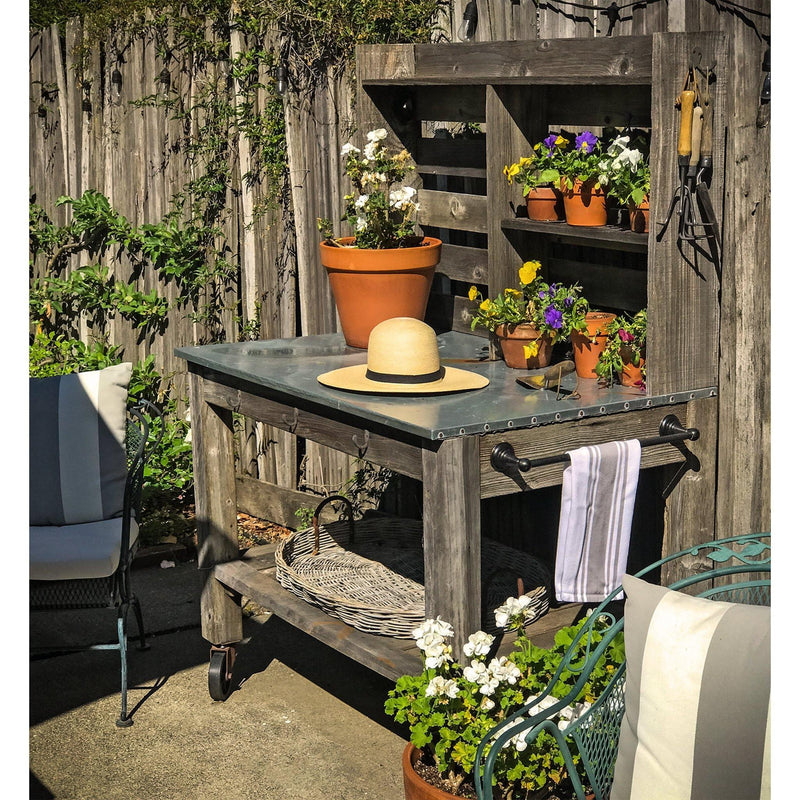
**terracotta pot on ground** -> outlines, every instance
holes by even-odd
[[[528,219],[539,221],[564,221],[564,202],[560,190],[548,185],[536,187],[530,190],[526,198]]]
[[[321,262],[326,268],[346,342],[349,346],[366,349],[371,329],[382,321],[397,317],[412,317],[423,321],[435,269],[441,254],[441,240],[426,236],[421,246],[380,250],[333,246],[320,242]],[[352,244],[355,237],[344,237],[338,240],[345,245]]]
[[[587,331],[586,335],[572,331],[571,336],[574,354],[574,359],[577,376],[583,378],[598,378],[594,369],[605,346],[607,339],[606,329],[609,323],[614,319],[616,315],[604,312],[587,312],[586,317]]]
[[[649,232],[649,197],[647,197],[637,206],[629,204],[630,224],[631,228],[634,232],[643,233]]]
[[[405,795],[405,800],[458,800],[456,796],[431,785],[422,779],[415,771],[413,766],[422,754],[410,741],[403,752],[402,761],[403,776]]]
[[[603,188],[594,189],[591,184],[585,183],[576,179],[571,190],[562,183],[561,189],[563,196],[566,219],[567,223],[574,226],[593,227],[604,226],[607,222],[606,199]]]
[[[540,333],[533,325],[525,323],[514,325],[502,324],[495,329],[495,334],[498,338],[506,365],[514,369],[534,369],[549,366],[552,354],[552,343],[546,338],[540,340],[538,353],[535,357],[525,358],[524,347],[539,337]]]

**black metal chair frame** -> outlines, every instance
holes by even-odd
[[[128,727],[134,723],[128,711],[127,699],[128,681],[127,656],[127,618],[129,609],[133,609],[138,628],[139,650],[150,649],[146,641],[141,604],[131,588],[130,570],[139,542],[130,543],[130,525],[132,516],[139,524],[141,511],[141,497],[145,464],[148,456],[148,442],[151,426],[144,412],[161,420],[162,414],[155,405],[146,400],[140,400],[137,405],[129,407],[125,441],[127,466],[127,476],[124,493],[119,565],[110,576],[102,578],[45,581],[29,580],[30,612],[112,608],[117,608],[117,641],[112,643],[68,646],[31,648],[31,654],[74,652],[90,650],[119,650],[121,658],[121,712],[115,724],[119,727]],[[159,428],[158,436],[150,451],[155,447],[163,434],[163,423]]]

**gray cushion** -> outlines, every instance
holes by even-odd
[[[626,576],[622,584],[627,597],[625,609],[625,644],[627,663],[625,710],[610,800],[717,800],[756,800],[769,797],[770,637],[770,609],[698,598]]]
[[[109,577],[119,566],[122,528],[122,517],[108,520],[65,526],[30,526],[29,531],[29,580],[65,580]],[[134,544],[138,536],[138,526],[132,518],[130,533],[130,546]]]
[[[107,519],[121,515],[127,474],[125,449],[126,413],[128,389],[133,364],[124,363],[101,370],[30,380],[30,439],[30,525],[64,525]]]

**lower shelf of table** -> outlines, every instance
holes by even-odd
[[[249,550],[241,560],[215,565],[214,576],[222,584],[262,606],[286,621],[336,650],[389,679],[396,680],[400,675],[420,673],[421,667],[420,653],[412,639],[398,639],[362,632],[330,616],[318,608],[305,602],[281,586],[274,575],[274,544]],[[540,647],[552,647],[554,632],[580,618],[582,606],[578,604],[566,604],[549,611],[547,615],[530,626],[527,631],[529,639]],[[501,644],[500,654],[510,650],[513,639],[509,635]]]

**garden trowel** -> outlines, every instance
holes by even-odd
[[[516,382],[524,387],[532,389],[556,389],[557,399],[560,399],[561,389],[561,382],[563,377],[575,371],[575,365],[573,361],[569,360],[564,360],[541,371],[536,374],[529,376],[517,378]]]

